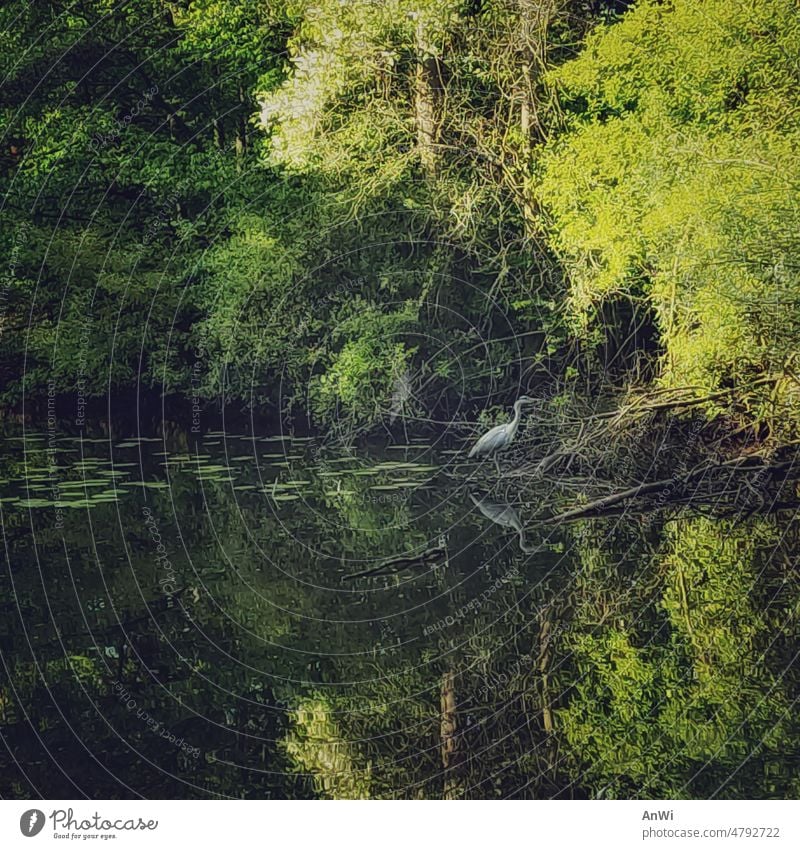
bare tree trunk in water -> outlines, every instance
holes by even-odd
[[[441,717],[440,734],[442,763],[444,771],[444,786],[443,795],[445,799],[455,799],[459,797],[461,789],[460,773],[464,758],[461,741],[458,735],[457,705],[455,690],[455,673],[447,670],[442,677],[441,686]]]
[[[551,631],[550,610],[548,607],[541,619],[540,634],[539,669],[541,684],[541,695],[542,719],[544,730],[548,733],[552,732],[554,727],[550,701],[549,681],[548,672],[551,656]]]

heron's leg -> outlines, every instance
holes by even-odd
[[[500,470],[499,459],[498,454],[495,454],[494,457],[496,468],[496,470],[499,477],[500,474]]]

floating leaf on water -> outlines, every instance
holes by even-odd
[[[16,506],[26,508],[52,507],[59,506],[59,503],[52,500],[35,498],[31,499],[18,499]]]
[[[438,471],[440,467],[418,463],[410,462],[399,462],[390,465],[392,466],[381,466],[378,468],[390,468],[397,471],[401,470],[409,472],[417,472],[421,473],[433,471]]]
[[[87,488],[106,487],[108,484],[108,480],[87,479],[85,480],[66,480],[59,483],[59,488],[71,490]]]
[[[216,567],[210,566],[208,567],[203,567],[197,570],[198,574],[205,578],[209,577],[226,575],[227,569],[223,566]]]

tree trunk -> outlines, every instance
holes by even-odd
[[[440,740],[442,763],[444,774],[444,786],[443,795],[445,799],[453,799],[458,798],[460,791],[460,768],[463,762],[463,755],[458,734],[457,706],[455,688],[455,673],[447,670],[442,677],[440,702],[441,706]]]
[[[554,725],[550,701],[549,675],[548,675],[551,657],[551,611],[549,607],[542,612],[540,623],[539,669],[541,685],[541,700],[543,728],[548,734],[553,731]]]
[[[437,165],[436,146],[438,141],[443,85],[441,64],[427,43],[423,21],[417,17],[416,34],[416,47],[417,59],[415,79],[415,117],[417,132],[417,145],[422,166],[427,174],[435,174]]]
[[[236,149],[237,156],[242,156],[245,152],[247,148],[247,133],[246,118],[247,100],[243,86],[239,83],[238,94],[240,106],[237,124]]]
[[[554,11],[553,0],[518,0],[519,16],[519,30],[522,58],[518,95],[520,103],[520,129],[523,140],[523,166],[528,167],[534,143],[543,141],[546,135],[540,116],[535,87],[538,79],[547,68],[547,44],[549,23]],[[539,209],[530,192],[526,189],[522,211],[527,235],[532,235],[538,228]]]

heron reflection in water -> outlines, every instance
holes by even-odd
[[[536,551],[538,547],[525,541],[525,529],[517,509],[508,503],[493,500],[487,497],[470,493],[470,498],[484,516],[494,523],[506,528],[513,528],[518,535],[520,549],[525,553],[531,553]]]

